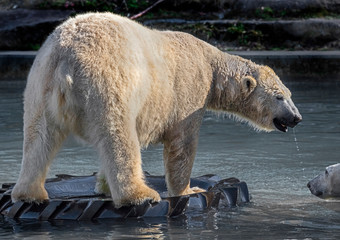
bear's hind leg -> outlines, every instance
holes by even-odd
[[[96,175],[96,181],[95,192],[100,194],[104,194],[104,195],[108,196],[112,195],[110,193],[110,189],[105,176],[105,173],[104,169],[101,168],[99,172]]]
[[[53,158],[63,141],[67,136],[66,132],[61,130],[60,127],[52,123],[52,121],[44,108],[38,106],[34,113],[29,113],[25,111],[24,122],[24,133],[23,158],[19,178],[12,192],[12,201],[15,202],[21,200],[31,202],[41,202],[49,198],[44,186],[45,180],[49,166]]]

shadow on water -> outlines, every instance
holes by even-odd
[[[90,222],[52,221],[54,222],[17,221],[0,217],[0,239],[20,239],[24,238],[51,239],[148,239],[152,238],[163,239],[340,239],[340,201],[325,201],[312,196],[306,186],[307,182],[329,165],[340,162],[340,102],[339,98],[340,88],[340,81],[306,82],[295,80],[287,83],[293,95],[293,100],[303,116],[303,121],[294,129],[285,134],[279,132],[267,133],[255,132],[244,124],[235,122],[224,115],[217,116],[211,113],[206,114],[201,130],[199,145],[192,175],[196,176],[212,173],[224,178],[235,176],[247,182],[252,198],[251,203],[231,209],[224,208],[207,211],[191,211],[182,216],[171,219],[164,218],[130,219]],[[22,93],[25,83],[10,84],[0,83],[0,183],[15,181],[19,173],[22,150]],[[59,173],[80,175],[91,174],[98,170],[97,154],[90,147],[79,145],[73,138],[69,138],[51,167],[49,178]],[[161,175],[164,171],[162,157],[162,145],[155,145],[142,152],[143,160],[143,169],[152,174]],[[74,166],[70,169],[70,162]]]

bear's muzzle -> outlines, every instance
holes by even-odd
[[[278,109],[278,113],[274,119],[273,118],[273,123],[275,127],[279,130],[283,132],[287,132],[289,127],[293,128],[294,127],[300,122],[302,121],[302,117],[298,110],[291,99],[280,100],[280,106]]]
[[[291,128],[295,127],[298,123],[302,121],[302,119],[301,115],[294,115],[294,116],[288,119],[286,117],[278,118],[274,118],[273,121],[274,124],[277,129],[283,132],[287,132],[288,131],[288,127],[292,127]]]

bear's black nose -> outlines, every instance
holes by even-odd
[[[295,114],[292,119],[291,118],[289,122],[287,122],[287,124],[288,126],[293,128],[294,127],[300,122],[302,121],[302,116],[300,115]]]
[[[295,115],[293,120],[295,124],[297,124],[302,121],[302,116],[300,115]]]
[[[310,182],[309,183],[308,181],[307,186],[310,190],[311,184],[310,186]]]

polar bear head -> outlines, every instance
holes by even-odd
[[[308,182],[307,186],[310,190],[312,194],[318,197],[325,199],[340,198],[340,163],[329,166],[327,167],[326,167],[325,171],[317,176],[315,178]]]
[[[244,60],[239,62],[239,65],[228,69],[228,71],[223,72],[217,77],[216,92],[215,109],[223,110],[234,116],[237,120],[246,121],[257,130],[272,131],[276,129],[283,132],[287,132],[288,127],[295,127],[302,119],[301,115],[291,99],[291,93],[270,67],[255,64],[250,61]],[[226,72],[228,74],[222,74]]]

